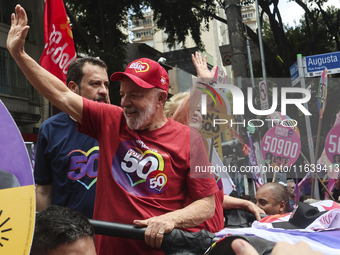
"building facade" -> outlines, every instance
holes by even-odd
[[[182,50],[184,45],[180,44],[176,44],[170,49],[166,43],[167,35],[163,30],[158,30],[153,21],[153,14],[152,10],[144,13],[144,20],[137,19],[133,19],[131,29],[132,35],[131,39],[133,43],[144,43],[154,48],[160,52],[165,53]],[[232,77],[231,67],[224,58],[226,56],[220,51],[220,47],[229,45],[228,25],[215,19],[211,19],[209,26],[209,31],[203,29],[202,36],[202,41],[205,46],[205,50],[209,58],[208,64],[211,66],[224,66],[227,77]],[[241,11],[243,23],[251,28],[255,33],[258,27],[255,4],[241,7]],[[186,39],[186,49],[192,49],[196,47],[195,43],[189,35]],[[223,8],[219,8],[217,15],[223,19],[227,20],[225,12]],[[267,15],[264,15],[264,19],[268,20]]]
[[[184,46],[181,44],[176,44],[171,48],[166,44],[167,34],[163,31],[158,29],[153,22],[153,11],[149,11],[144,14],[144,20],[136,19],[132,19],[132,24],[131,31],[133,34],[132,43],[144,43],[150,46],[163,53],[172,51],[181,50]],[[210,30],[208,31],[206,30],[202,32],[202,40],[205,45],[205,51],[211,56],[212,56],[210,65],[213,66],[217,65],[222,67],[222,62],[221,57],[219,51],[219,46],[229,43],[227,32],[227,25],[214,19],[210,21]],[[186,40],[186,48],[195,48],[196,46],[194,42],[190,36]],[[224,11],[221,9],[219,13],[220,17],[226,18]]]
[[[17,3],[21,4],[27,12],[30,29],[25,44],[25,51],[38,62],[44,47],[44,30],[43,25],[44,5],[44,1],[15,0],[0,0],[0,99],[5,105],[11,114],[23,136],[25,141],[35,141],[37,136],[38,129],[40,125],[49,115],[49,104],[31,85],[17,65],[9,53],[6,47],[6,43],[7,35],[10,29],[11,20],[11,16]]]

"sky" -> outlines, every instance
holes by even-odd
[[[304,11],[299,5],[292,1],[288,3],[288,0],[279,0],[279,8],[282,19],[284,24],[289,24],[289,26],[294,26],[294,20],[298,23],[304,13]],[[329,0],[326,5],[332,5],[338,8],[340,8],[340,0]]]

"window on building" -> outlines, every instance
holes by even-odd
[[[143,26],[152,24],[152,20],[150,16],[149,18],[142,19],[136,20],[138,19],[133,20],[133,26]]]
[[[132,22],[133,26],[139,26],[139,21],[137,20],[133,20]]]
[[[140,21],[142,21],[142,25],[147,25],[152,24],[152,22],[151,18],[147,18],[143,20]]]
[[[9,5],[8,0],[0,0],[0,23],[3,23],[10,26],[11,24],[11,16],[10,16],[13,11],[14,10],[9,10]],[[33,12],[27,11],[26,11],[28,19],[28,24],[30,27],[26,40],[32,43],[35,43],[36,41],[36,33],[35,20],[35,16]]]
[[[181,44],[177,43],[175,43],[170,49],[167,43],[165,41],[163,44],[163,52],[167,52],[171,51],[180,50],[182,48]]]
[[[250,19],[254,18],[254,13],[252,12],[246,12],[248,13],[243,13],[242,15],[242,19]]]
[[[34,13],[30,12],[31,11],[26,11],[28,19],[28,26],[30,26],[30,28],[27,35],[26,40],[32,43],[35,43],[36,41],[35,21],[34,20],[35,16]]]
[[[0,47],[0,93],[9,95],[14,96],[29,98],[31,105],[40,105],[40,100],[38,92],[34,89],[28,81],[23,73],[17,65],[14,60],[6,49]]]
[[[134,34],[135,38],[139,38],[152,36],[152,30],[145,30],[147,31],[143,31],[135,32]]]
[[[0,23],[5,23],[3,24],[11,25],[11,13],[14,11],[9,9],[10,5],[8,0],[0,0]]]
[[[8,86],[9,88],[7,77],[7,70],[8,56],[7,52],[1,49],[0,50],[0,93],[4,94],[8,94],[9,92]]]

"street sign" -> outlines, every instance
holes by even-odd
[[[261,109],[261,110],[265,110],[269,109],[268,96],[267,88],[266,83],[265,81],[261,81],[259,84],[260,95]]]
[[[336,52],[333,52],[324,54],[309,56],[303,58],[304,62],[305,72],[305,77],[310,77],[321,76],[322,72],[326,67],[327,69],[327,73],[329,74],[340,73],[340,51]]]
[[[230,44],[226,45],[219,46],[221,57],[224,67],[232,64],[231,59],[231,57],[233,53]],[[256,61],[261,59],[260,56],[260,52],[258,46],[252,41],[250,41],[250,49],[252,61]]]
[[[223,65],[226,66],[233,64],[232,63],[231,56],[229,55],[224,55],[223,58]]]
[[[296,61],[290,68],[290,73],[292,86],[295,86],[299,81],[298,77],[299,79],[298,65]]]

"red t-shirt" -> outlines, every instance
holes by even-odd
[[[211,233],[215,233],[221,231],[224,227],[224,219],[223,202],[224,194],[222,181],[220,177],[216,176],[216,182],[219,189],[219,190],[215,195],[215,212],[213,217],[192,228],[188,228],[187,231],[193,232],[197,232],[203,229],[210,231]],[[185,204],[186,205],[190,204],[192,200],[188,199]]]
[[[96,200],[93,219],[122,223],[133,224],[134,219],[145,219],[183,208],[184,202],[188,196],[194,200],[200,199],[215,193],[218,189],[214,178],[190,178],[190,161],[201,166],[210,165],[200,135],[195,130],[169,119],[165,125],[155,130],[149,131],[135,131],[128,128],[121,108],[113,105],[102,104],[83,98],[83,110],[82,125],[78,125],[79,131],[88,135],[98,140],[101,150],[99,161]],[[162,251],[153,249],[142,241],[97,235],[96,238],[97,254],[163,254]]]

